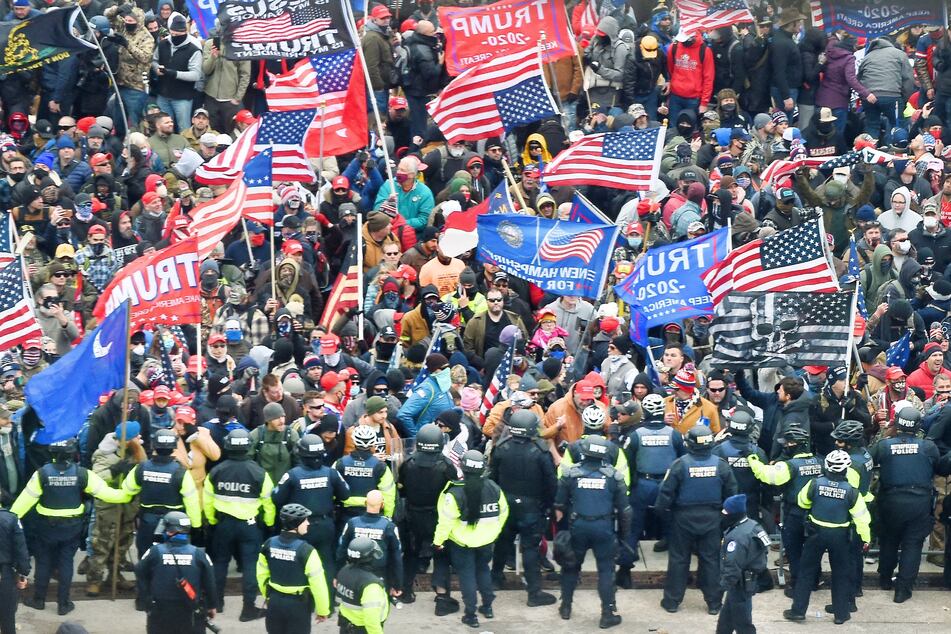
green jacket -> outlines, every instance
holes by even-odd
[[[212,39],[207,39],[204,44],[202,52],[202,71],[205,79],[204,94],[219,102],[242,99],[249,86],[251,77],[251,61],[235,61],[226,59],[220,47],[217,58],[211,54]]]
[[[251,431],[251,448],[249,452],[250,458],[261,466],[268,474],[273,482],[279,482],[285,473],[297,463],[292,451],[301,437],[298,432],[288,426],[284,432],[269,431],[264,424]]]

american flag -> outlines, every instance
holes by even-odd
[[[204,259],[238,222],[242,216],[261,222],[273,223],[272,174],[272,150],[266,149],[248,163],[242,178],[235,180],[222,195],[211,201],[201,204],[195,209],[192,222],[189,227],[190,235],[197,237],[199,259]]]
[[[802,366],[809,365],[844,366],[850,339],[852,293],[731,293],[717,308],[709,331],[714,344],[711,360],[713,367],[721,368]]]
[[[658,176],[666,127],[658,127],[624,132],[588,135],[561,153],[547,165],[542,178],[548,186],[590,184],[618,189],[648,191]]]
[[[910,358],[910,343],[911,331],[906,331],[898,340],[891,344],[886,353],[886,365],[890,367],[894,366],[903,368],[908,362]]]
[[[324,101],[324,115],[325,125],[330,125],[334,116],[336,124],[341,121],[346,93],[349,86],[356,53],[355,48],[345,51],[324,56],[307,58],[297,63],[291,71],[271,77],[270,84],[265,90],[269,110],[273,112],[312,108]]]
[[[168,349],[165,345],[159,345],[161,365],[161,371],[156,376],[158,383],[166,386],[173,390],[177,388],[175,377],[176,377]],[[157,385],[152,385],[153,389]]]
[[[276,181],[297,181],[309,183],[315,181],[315,175],[303,147],[304,138],[316,115],[316,109],[307,109],[278,112],[265,112],[262,116],[253,150],[260,151],[270,146],[273,151],[272,177]]]
[[[866,147],[861,152],[863,161],[870,164],[877,165],[883,165],[895,160],[902,158],[898,156],[875,149]]]
[[[15,260],[17,256],[15,254],[14,222],[10,213],[3,213],[0,222],[0,268],[4,267]]]
[[[238,24],[231,35],[231,41],[241,43],[263,43],[298,39],[316,34],[330,26],[332,21],[328,12],[321,8],[306,6],[298,10],[284,13],[276,17],[261,19],[247,19]]]
[[[788,160],[778,159],[773,161],[760,175],[762,182],[767,183],[773,183],[778,179],[784,176],[791,174],[800,168],[804,166],[812,168],[819,168],[828,160],[823,158],[814,158],[802,156],[793,160]]]
[[[593,30],[597,27],[599,20],[598,12],[595,6],[596,0],[581,0],[584,4],[584,8],[581,15],[580,26],[582,32],[589,29]]]
[[[208,185],[229,185],[241,175],[242,168],[254,155],[254,147],[260,121],[256,121],[242,132],[232,144],[224,151],[218,154],[197,169],[195,177],[198,182]]]
[[[496,398],[501,390],[506,384],[509,375],[512,371],[513,364],[517,339],[514,339],[502,357],[489,385],[485,391],[480,409],[480,425],[484,424],[487,416],[492,407],[494,406]]]
[[[437,326],[435,331],[430,341],[430,344],[425,356],[426,358],[431,354],[443,354],[444,342],[442,326]],[[424,365],[419,371],[413,382],[403,391],[407,394],[411,393],[422,385],[431,374]]]
[[[679,17],[681,30],[687,33],[700,33],[740,23],[752,23],[754,19],[745,0],[728,0],[712,4],[699,0],[677,0],[676,4]]]
[[[539,55],[535,47],[518,52],[502,55],[468,69],[452,81],[439,96],[427,105],[427,109],[443,134],[449,142],[484,139],[494,135],[501,135],[511,128],[556,115],[557,108],[543,78]]]
[[[827,247],[822,219],[810,221],[767,237],[753,241],[730,252],[728,256],[702,275],[702,279],[709,291],[715,306],[721,302],[728,293],[737,291],[742,292],[791,291],[821,293],[839,291],[837,280],[827,256]]]
[[[356,242],[352,242],[340,271],[328,297],[319,324],[330,329],[338,316],[359,305],[360,293],[361,272],[358,270],[356,252]]]
[[[33,302],[26,290],[21,258],[14,258],[14,260],[0,270],[0,350],[5,350],[23,343],[32,338],[39,338],[43,336],[43,332],[37,321],[34,313]]]
[[[848,266],[846,273],[840,279],[840,285],[845,285],[856,284],[858,289],[857,300],[857,309],[862,318],[867,319],[868,315],[864,294],[861,288],[860,275],[860,267],[858,259],[857,246],[853,235],[850,239],[850,246]]]
[[[539,249],[539,255],[541,259],[551,262],[555,262],[574,257],[582,259],[584,263],[588,264],[604,238],[604,232],[599,229],[594,229],[577,233],[568,233],[559,227],[560,222],[556,224],[545,236]]]

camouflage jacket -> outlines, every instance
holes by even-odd
[[[127,32],[123,20],[117,16],[117,7],[113,6],[105,11],[105,15],[111,22],[115,32],[125,37],[129,45],[120,47],[119,52],[119,61],[116,80],[119,86],[146,92],[146,78],[150,68],[155,42],[152,36],[144,25],[144,12],[137,7],[133,9],[133,16],[137,19],[138,27],[133,33]]]

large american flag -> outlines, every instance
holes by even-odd
[[[43,337],[43,332],[36,319],[33,306],[33,301],[26,291],[26,286],[21,259],[16,258],[0,270],[0,350],[5,350],[25,342],[29,339]]]
[[[6,266],[15,260],[17,257],[14,253],[15,249],[14,226],[14,222],[11,213],[2,213],[2,218],[0,218],[0,268]]]
[[[504,354],[494,374],[492,379],[483,396],[482,404],[480,408],[480,425],[484,424],[487,416],[492,407],[494,406],[496,398],[501,390],[506,384],[509,375],[512,371],[513,364],[517,339],[514,339]]]
[[[298,39],[316,34],[330,26],[332,21],[328,12],[321,8],[306,6],[296,11],[286,12],[276,17],[261,19],[247,19],[240,23],[231,34],[231,41],[242,43],[262,43]]]
[[[273,225],[272,173],[272,154],[270,149],[266,149],[248,163],[242,177],[234,181],[222,195],[209,202],[201,204],[195,209],[192,222],[189,227],[190,235],[197,237],[199,258],[204,259],[238,222],[243,217]]]
[[[268,147],[272,147],[273,153],[272,177],[276,181],[287,181],[314,182],[315,175],[303,147],[304,138],[316,115],[316,109],[306,109],[277,112],[266,112],[262,115],[254,147],[254,151],[261,151]]]
[[[823,225],[820,219],[810,221],[767,237],[753,241],[730,252],[728,256],[705,272],[702,277],[715,305],[719,304],[729,292],[743,292],[789,291],[823,293],[839,291],[835,272],[829,262]]]
[[[763,183],[772,183],[783,176],[790,175],[802,167],[818,168],[828,161],[828,159],[802,156],[793,160],[776,159],[762,171],[760,177]]]
[[[360,299],[360,285],[362,273],[358,268],[356,255],[357,241],[352,242],[336,280],[326,301],[323,313],[320,320],[320,324],[329,330],[337,317],[351,308],[358,307]]]
[[[440,130],[449,142],[483,139],[504,134],[509,129],[555,115],[557,108],[543,78],[539,55],[536,47],[496,57],[466,70],[451,82],[438,97],[428,104],[427,108]]]
[[[241,175],[242,168],[251,158],[254,154],[254,147],[260,123],[259,119],[245,129],[229,147],[199,167],[196,171],[195,177],[198,182],[209,185],[229,185]]]
[[[574,257],[582,259],[588,265],[604,238],[604,232],[599,229],[595,229],[578,233],[568,233],[561,229],[557,223],[544,238],[539,249],[539,255],[544,261],[555,262]]]
[[[687,33],[700,33],[740,23],[752,23],[754,19],[745,0],[731,0],[710,4],[701,0],[677,0],[676,4],[679,17],[681,30]]]
[[[666,127],[657,127],[634,131],[588,135],[561,153],[546,166],[542,178],[548,186],[590,184],[618,189],[648,191],[658,177]]]

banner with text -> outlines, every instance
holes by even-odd
[[[333,53],[352,49],[356,40],[350,28],[347,13],[348,9],[341,0],[258,0],[251,2],[244,0],[224,0],[219,4],[218,19],[222,26],[222,38],[225,43],[225,57],[234,60],[276,59],[296,59]]]
[[[557,295],[568,295],[599,298],[604,285],[608,256],[612,252],[618,230],[618,226],[607,224],[587,224],[514,214],[487,214],[478,216],[479,247],[477,256],[480,260],[492,262],[508,273],[534,283],[544,290]]]
[[[914,25],[929,25],[944,26],[945,20],[941,3],[936,0],[909,0],[891,3],[863,0],[811,0],[810,5],[813,24],[828,33],[842,29],[858,37],[872,38],[903,30]]]
[[[438,17],[446,38],[446,66],[449,74],[455,76],[474,65],[499,55],[538,45],[544,32],[544,62],[550,62],[576,53],[563,0],[503,0],[490,5],[469,8],[455,7],[438,7]]]

